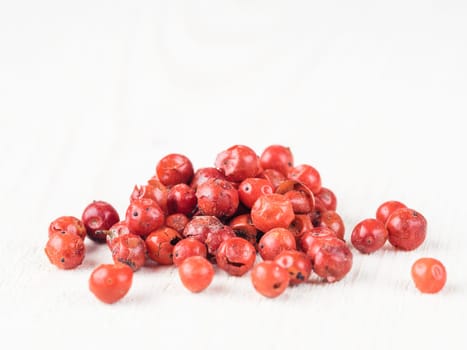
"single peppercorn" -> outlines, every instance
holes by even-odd
[[[256,201],[251,209],[251,218],[254,225],[257,229],[263,232],[269,231],[271,229],[279,227],[286,228],[291,224],[295,216],[292,205],[288,199],[283,195],[274,193],[275,194],[268,194],[260,196]]]
[[[413,263],[411,270],[411,275],[414,283],[416,287],[420,292],[425,293],[437,293],[442,290],[446,282],[447,276],[446,270],[443,264],[439,260],[434,258],[425,257],[417,260]]]
[[[82,221],[86,228],[87,236],[92,240],[98,243],[106,243],[106,236],[104,231],[109,230],[111,226],[120,221],[119,215],[115,208],[110,204],[104,201],[92,201],[84,210],[82,214]]]
[[[82,264],[85,256],[85,246],[81,237],[73,233],[65,232],[58,232],[60,233],[55,233],[50,236],[47,242],[44,250],[50,262],[60,269],[73,269]]]
[[[372,218],[368,218],[358,223],[354,228],[351,235],[351,240],[352,244],[356,249],[362,253],[369,254],[374,252],[381,248],[387,240],[388,234],[387,228],[386,230],[384,223],[376,219]]]
[[[421,213],[409,208],[398,208],[389,217],[386,222],[386,228],[388,231],[388,240],[392,245],[398,249],[409,251],[416,249],[423,243],[426,237],[427,226],[427,222],[425,218]]]
[[[229,274],[235,276],[242,276],[253,267],[256,257],[256,252],[255,248],[251,243],[244,239],[239,237],[233,237],[225,240],[221,243],[216,253],[216,261],[218,266]]]
[[[287,288],[289,286],[290,278],[288,270],[273,261],[263,261],[254,266],[251,272],[251,281],[256,291],[266,297],[271,298],[279,297]]]
[[[156,166],[156,171],[157,177],[162,184],[166,186],[173,186],[180,183],[184,183],[186,184],[190,183],[194,175],[194,171],[192,163],[189,158],[181,154],[173,153],[174,154],[169,154],[160,159]]]
[[[255,177],[259,171],[259,162],[257,154],[249,147],[244,145],[235,145],[223,151],[218,154],[215,161],[215,165],[218,169],[222,170],[225,175],[227,180],[235,182],[240,182],[247,178]]]
[[[296,250],[296,242],[294,234],[289,230],[281,227],[277,227],[272,229],[268,231],[263,235],[259,241],[258,246],[258,251],[261,256],[264,260],[273,260],[278,255],[282,252],[286,250]]]
[[[211,263],[205,258],[201,256],[192,256],[187,258],[179,265],[178,270],[180,279],[183,285],[189,290],[194,293],[198,293],[206,289],[211,283],[213,279],[215,272],[213,267]]]
[[[199,185],[196,192],[199,212],[203,215],[215,216],[219,218],[227,218],[233,216],[237,211],[239,204],[239,199],[237,190],[229,181],[220,179],[212,178]]]

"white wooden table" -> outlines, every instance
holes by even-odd
[[[305,2],[257,1],[82,1],[75,3],[47,0],[0,2],[0,162],[1,166],[0,331],[2,342],[12,348],[75,349],[97,345],[112,349],[163,348],[210,349],[466,349],[467,304],[466,211],[465,120],[467,109],[467,4],[462,1],[393,1],[385,5],[364,1]],[[427,241],[414,252],[397,252],[388,245],[371,256],[354,253],[354,267],[345,279],[335,284],[312,283],[289,289],[276,300],[265,299],[254,291],[248,276],[237,279],[217,270],[212,286],[200,295],[184,290],[173,267],[145,268],[135,274],[133,287],[122,301],[111,306],[100,303],[87,289],[89,274],[98,263],[112,261],[107,248],[86,241],[87,254],[83,265],[72,271],[60,271],[50,264],[43,252],[50,220],[62,215],[80,216],[84,207],[95,198],[111,202],[123,217],[133,185],[143,183],[153,174],[157,160],[172,151],[188,155],[196,167],[211,166],[218,152],[234,144],[247,144],[258,152],[273,143],[289,145],[297,163],[310,163],[321,172],[324,185],[333,189],[339,198],[338,211],[345,219],[347,239],[355,223],[372,215],[384,200],[397,199],[425,214],[429,224]],[[447,287],[437,295],[423,295],[415,289],[410,278],[410,265],[421,256],[435,256],[445,263],[448,273]]]

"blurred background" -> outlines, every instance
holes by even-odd
[[[391,188],[395,196],[405,196],[405,186],[431,186],[433,178],[425,182],[428,174],[436,173],[436,181],[453,184],[448,178],[461,180],[461,161],[457,161],[465,129],[460,126],[465,113],[467,44],[464,1],[393,1],[386,4],[370,1],[330,1],[325,4],[306,1],[82,1],[78,3],[48,0],[1,2],[0,21],[0,104],[2,158],[18,167],[31,172],[30,181],[50,185],[40,198],[71,206],[82,198],[105,197],[118,201],[132,183],[144,181],[151,175],[158,159],[169,152],[186,153],[198,167],[212,164],[217,153],[233,144],[246,144],[259,152],[271,143],[287,144],[293,149],[297,163],[310,163],[321,171],[325,182],[339,193],[364,190],[363,197],[380,195],[397,178],[398,188]],[[11,195],[21,189],[17,183],[12,185]],[[44,167],[44,159],[58,165]],[[70,175],[78,180],[68,186]]]
[[[465,293],[464,225],[467,172],[464,153],[467,147],[464,123],[467,112],[467,3],[461,0],[330,1],[205,0],[201,1],[90,0],[78,1],[0,1],[0,153],[2,212],[6,221],[1,234],[6,243],[0,248],[1,256],[22,266],[25,260],[51,275],[41,250],[49,221],[66,213],[78,216],[92,199],[109,200],[123,215],[133,186],[152,177],[158,159],[171,152],[188,155],[195,167],[212,166],[217,153],[235,144],[247,144],[259,153],[271,143],[290,146],[297,164],[308,163],[320,170],[324,185],[334,190],[339,200],[338,208],[349,230],[362,218],[373,215],[380,202],[396,198],[426,214],[430,225],[430,242],[420,253],[442,255],[451,269],[451,293]],[[2,287],[23,286],[22,297],[35,311],[32,323],[45,317],[25,289],[29,284],[25,266],[15,283],[11,278],[16,272],[6,263],[1,265]],[[392,314],[385,325],[393,326],[401,314]],[[423,344],[442,344],[441,340],[433,336]],[[18,296],[8,310],[12,312],[21,301]],[[456,324],[465,324],[465,316],[457,315]],[[44,294],[41,300],[47,305],[53,304]],[[50,319],[62,319],[57,310]],[[451,305],[449,310],[458,310],[459,304]],[[449,311],[441,319],[449,320]],[[376,344],[376,338],[364,344]],[[22,313],[12,319],[20,321]],[[335,327],[344,332],[345,325]]]

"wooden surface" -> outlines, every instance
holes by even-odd
[[[1,162],[0,327],[2,342],[14,348],[75,349],[97,345],[112,349],[128,348],[245,349],[414,349],[467,349],[465,334],[467,308],[465,204],[466,195],[465,130],[467,83],[467,8],[463,1],[393,1],[384,6],[368,1],[297,2],[263,1],[158,1],[81,1],[77,3],[46,1],[0,2],[0,158]],[[173,267],[147,267],[135,274],[133,287],[125,299],[111,307],[98,302],[87,289],[89,274],[98,263],[112,261],[107,248],[86,241],[87,254],[83,265],[72,271],[60,271],[49,263],[43,251],[49,222],[60,215],[80,215],[85,206],[95,198],[111,202],[123,217],[133,185],[144,183],[154,172],[155,164],[165,154],[176,152],[188,155],[196,167],[211,166],[218,152],[234,144],[246,144],[259,152],[273,142],[290,146],[298,163],[310,163],[320,171],[324,185],[333,189],[338,197],[338,211],[345,219],[347,240],[355,223],[373,215],[380,202],[398,199],[426,215],[429,226],[426,242],[414,252],[399,252],[388,246],[370,256],[354,253],[354,267],[345,279],[332,285],[314,282],[288,290],[276,300],[265,299],[253,290],[248,276],[237,279],[217,270],[213,284],[203,294],[191,294],[183,288]],[[442,259],[449,273],[445,289],[437,295],[421,295],[410,281],[410,265],[422,255]]]

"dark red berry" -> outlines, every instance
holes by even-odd
[[[92,201],[84,210],[82,214],[82,221],[86,228],[87,234],[89,238],[96,242],[101,243],[106,243],[106,236],[105,231],[111,228],[111,226],[120,221],[118,213],[114,207],[110,204],[104,201]]]
[[[322,201],[322,202],[328,211],[329,210],[336,211],[337,205],[337,198],[335,194],[332,190],[329,189],[324,187],[321,187],[320,191],[315,194],[315,197]]]
[[[189,216],[193,213],[195,209],[197,204],[197,200],[195,192],[191,187],[186,184],[182,183],[174,186],[170,188],[167,199],[167,206],[169,214],[177,213],[181,213]]]

